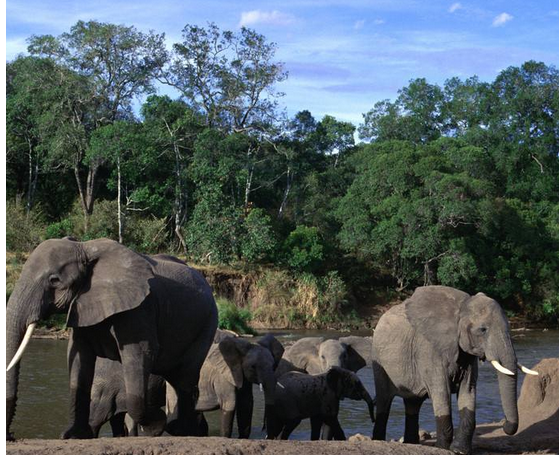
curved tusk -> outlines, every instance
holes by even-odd
[[[498,361],[495,360],[491,361],[491,365],[500,372],[507,375],[514,376],[514,373],[503,366],[498,362]]]
[[[32,336],[34,330],[36,326],[36,323],[31,323],[27,328],[26,332],[22,341],[16,353],[5,371],[7,372],[14,366],[18,363],[22,356]]]
[[[540,374],[536,371],[530,369],[518,363],[519,364],[517,364],[521,371],[526,374],[534,375],[538,375]]]

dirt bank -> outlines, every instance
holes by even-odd
[[[237,440],[214,437],[206,438],[182,438],[162,437],[160,438],[108,438],[93,440],[24,440],[13,443],[7,443],[7,453],[15,455],[39,454],[74,455],[78,453],[82,455],[96,454],[113,455],[148,455],[187,454],[200,455],[205,454],[222,455],[255,455],[259,454],[272,455],[328,455],[332,454],[357,455],[365,454],[370,455],[438,455],[448,454],[447,451],[425,446],[415,446],[367,440],[354,442],[339,441],[277,441],[255,440]]]

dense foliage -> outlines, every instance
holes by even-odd
[[[328,295],[325,307],[337,311],[356,299],[367,299],[367,290],[379,284],[406,291],[423,284],[445,284],[473,292],[483,291],[501,300],[508,309],[542,319],[558,319],[559,309],[559,72],[554,67],[533,61],[504,70],[491,82],[452,78],[441,87],[417,78],[400,90],[396,100],[376,102],[358,129],[362,142],[354,144],[355,126],[327,115],[318,121],[306,110],[289,119],[279,110],[277,85],[288,76],[282,64],[275,60],[276,45],[248,28],[236,33],[220,30],[214,25],[184,27],[183,41],[166,50],[163,35],[141,33],[133,27],[81,21],[61,36],[32,36],[28,54],[7,63],[7,150],[8,250],[27,251],[43,239],[71,234],[84,240],[106,235],[141,251],[171,251],[202,264],[274,265],[292,276],[307,277]],[[181,95],[177,100],[155,94],[155,81],[175,87]],[[146,96],[137,116],[132,108],[134,97]]]

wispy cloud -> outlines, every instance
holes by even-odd
[[[386,21],[382,19],[376,19],[372,22],[376,25],[380,25],[385,24]]]
[[[448,10],[449,13],[453,13],[463,8],[463,7],[460,2],[456,2],[451,5]]]
[[[513,19],[513,16],[505,12],[503,12],[494,18],[492,25],[494,27],[499,27],[505,25],[505,24]]]
[[[293,15],[281,12],[276,10],[270,11],[253,10],[251,11],[241,13],[241,19],[239,23],[239,27],[246,26],[251,26],[261,24],[280,26],[284,26],[289,25],[295,22],[295,18]]]
[[[359,30],[363,28],[365,24],[366,21],[364,20],[357,20],[354,25],[354,29]]]

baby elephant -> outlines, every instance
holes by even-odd
[[[345,434],[338,421],[339,403],[341,399],[348,398],[354,400],[365,400],[368,405],[371,422],[374,422],[374,401],[369,394],[356,374],[348,370],[338,367],[332,367],[328,372],[318,375],[310,375],[298,372],[289,372],[281,376],[278,380],[275,397],[274,420],[278,422],[277,429],[268,429],[268,439],[276,439],[279,435],[280,439],[287,439],[303,418],[311,418],[311,440],[319,439],[322,425],[324,425],[323,439],[345,440]]]

